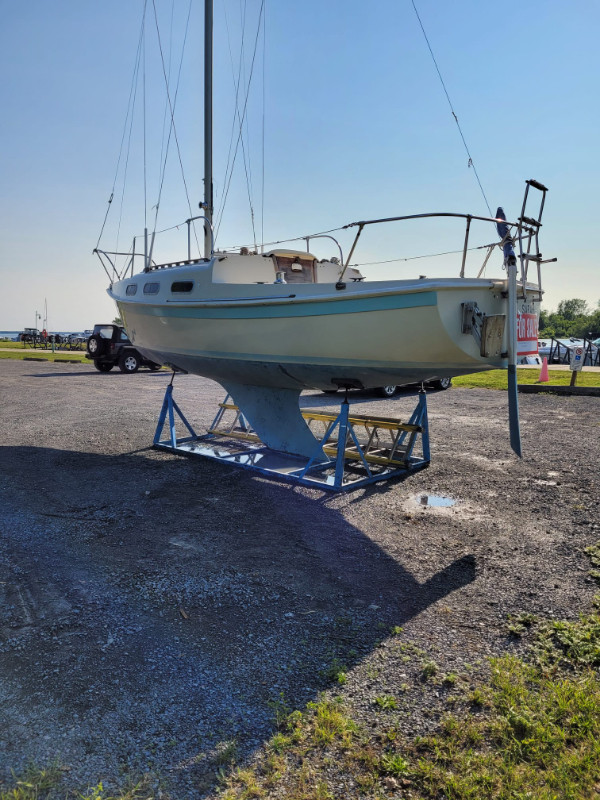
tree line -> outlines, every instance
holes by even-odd
[[[598,301],[596,309],[592,310],[584,299],[575,298],[560,302],[556,311],[541,310],[539,323],[539,338],[548,338],[552,337],[561,338],[575,337],[580,338],[596,339],[600,337],[600,301]]]

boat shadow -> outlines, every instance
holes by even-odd
[[[113,377],[124,378],[131,376],[126,373],[122,373],[120,370],[116,369],[108,373],[101,373],[93,368],[85,371],[78,367],[76,371],[64,372],[31,373],[23,376],[25,377],[49,379],[70,377],[79,378],[86,376],[95,376],[99,379],[105,380]],[[145,376],[151,376],[154,378],[161,377],[167,380],[171,379],[171,372],[144,370],[138,373]]]
[[[418,389],[411,386],[404,389],[400,388],[397,390],[396,394],[389,398],[385,398],[378,393],[377,390],[354,390],[348,393],[348,401],[350,406],[365,404],[372,404],[377,401],[384,402],[401,402],[405,400],[412,401],[416,404],[418,397]],[[300,404],[301,408],[328,407],[332,406],[339,409],[344,400],[344,392],[340,391],[334,394],[330,394],[319,391],[312,393],[305,392],[300,395]]]
[[[198,798],[212,791],[221,742],[235,741],[242,761],[273,734],[273,703],[284,702],[289,709],[301,709],[330,684],[337,664],[350,671],[371,655],[394,626],[402,626],[436,602],[474,581],[476,564],[471,555],[437,564],[425,579],[417,579],[410,568],[410,552],[403,549],[403,522],[393,523],[391,547],[382,545],[316,492],[281,485],[217,463],[192,461],[149,451],[112,456],[35,447],[0,447],[0,468],[11,488],[0,518],[13,574],[28,574],[22,596],[33,595],[32,610],[46,597],[60,598],[39,616],[30,609],[23,628],[36,633],[36,648],[16,649],[9,659],[0,658],[0,679],[22,687],[13,697],[26,709],[29,686],[36,686],[35,715],[47,717],[38,729],[64,744],[63,760],[73,759],[78,745],[70,737],[70,729],[85,737],[105,775],[111,773],[114,754],[134,772],[153,768],[172,775],[176,792],[193,787]],[[13,740],[22,756],[38,757],[45,749],[30,726],[27,741]],[[46,475],[43,492],[25,491],[33,473]],[[120,748],[105,746],[115,728],[120,731]],[[80,727],[89,718],[90,731]]]

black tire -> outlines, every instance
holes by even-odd
[[[141,359],[137,351],[127,350],[122,352],[119,358],[119,368],[121,372],[131,374],[137,372],[140,366]]]
[[[103,373],[106,373],[112,370],[114,364],[110,363],[94,361],[94,365],[97,370]]]
[[[149,365],[149,369],[154,372],[157,371],[158,371],[161,369],[161,365],[160,364],[152,363],[150,364]]]
[[[443,390],[449,389],[452,384],[452,379],[448,377],[444,377],[436,380],[432,382],[432,387],[436,389]]]
[[[94,334],[87,340],[86,348],[88,353],[95,358],[102,354],[104,350],[104,346],[105,342],[101,336]]]
[[[389,398],[393,397],[396,393],[397,389],[397,385],[387,385],[379,388],[378,390],[381,395],[385,398]]]

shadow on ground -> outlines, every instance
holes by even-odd
[[[223,746],[235,740],[241,759],[248,756],[272,733],[273,703],[284,698],[289,708],[301,708],[328,685],[333,664],[352,667],[372,651],[393,625],[401,625],[427,607],[475,579],[474,558],[457,559],[420,584],[407,565],[391,557],[318,494],[283,486],[209,462],[199,464],[150,451],[113,456],[30,447],[0,447],[0,467],[6,500],[0,512],[0,594],[4,593],[0,622],[1,715],[6,717],[9,734],[0,763],[4,773],[29,758],[42,762],[57,755],[72,767],[71,780],[83,784],[127,772],[158,771],[175,787],[175,797],[202,797],[211,789]]]

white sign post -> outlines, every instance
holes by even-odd
[[[570,354],[570,369],[572,372],[570,386],[576,386],[577,373],[582,370],[584,359],[584,348],[580,346],[571,348]]]

